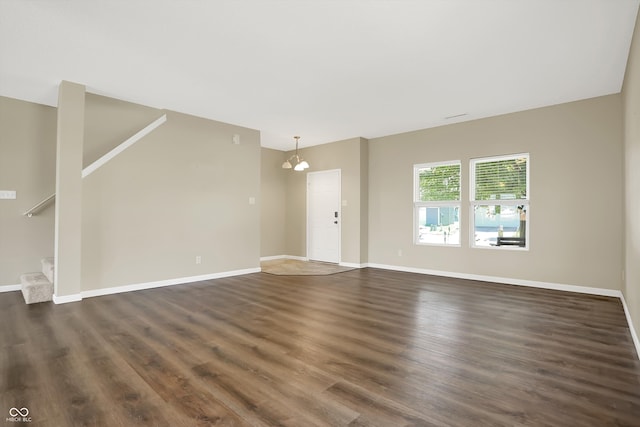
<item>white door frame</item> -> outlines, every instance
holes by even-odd
[[[341,173],[341,169],[332,169],[313,172],[308,172],[306,180],[307,181],[306,190],[306,258],[309,259],[309,236],[310,232],[309,221],[309,183],[310,175],[314,175],[332,172],[337,172],[339,181],[338,192],[338,203],[337,207],[338,211],[338,264],[342,263],[341,262],[342,230],[342,213],[341,208],[342,204],[341,189],[342,185]]]

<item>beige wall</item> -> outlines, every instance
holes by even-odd
[[[363,138],[360,138],[360,263],[364,264],[368,263],[369,257],[369,252],[368,248],[369,244],[369,141]]]
[[[636,332],[640,332],[640,225],[638,221],[640,216],[640,14],[637,20],[623,88],[624,111],[625,195],[625,241],[625,279],[624,294],[633,322]]]
[[[622,177],[622,106],[620,94],[594,99],[369,140],[369,259],[371,263],[401,266],[441,271],[613,289],[622,289],[622,244],[623,232],[621,207],[623,202]],[[462,247],[417,246],[413,244],[412,171],[413,164],[451,160],[462,160],[462,182],[467,184],[470,158],[522,152],[530,152],[530,251],[511,251],[495,249],[470,249],[469,244],[469,185],[463,185],[461,214],[462,228]]]
[[[93,162],[129,138],[161,116],[164,111],[145,106],[94,94],[86,93],[88,107],[85,112],[85,139],[83,155],[83,167],[87,167]]]
[[[168,111],[167,122],[83,180],[83,251],[82,268],[83,290],[89,290],[187,277],[259,267],[260,245],[260,136],[258,131]],[[87,130],[120,126],[116,119],[108,123],[86,123]],[[87,120],[113,120],[108,117],[88,112]],[[241,144],[236,145],[231,142],[234,134],[240,135]],[[95,107],[92,97],[87,99],[87,111]],[[201,264],[195,264],[195,256],[201,256]],[[255,198],[255,204],[248,203],[251,197]]]
[[[367,173],[363,160],[366,156],[367,140],[360,138],[351,139],[307,148],[301,150],[301,155],[312,165],[306,172],[314,172],[326,170],[340,169],[342,182],[341,194],[342,198],[341,251],[341,262],[345,263],[360,264],[367,262],[367,253],[361,249],[368,236],[362,234],[366,227],[367,205],[367,188],[366,183]],[[286,218],[286,255],[301,256],[306,256],[306,173],[301,173],[290,170],[281,170],[281,173],[286,174],[287,178],[286,186],[287,194],[285,218]]]
[[[287,255],[285,246],[286,230],[285,218],[286,210],[286,183],[287,173],[280,168],[286,157],[286,153],[277,150],[262,148],[261,153],[261,250],[260,254],[263,257]]]
[[[27,272],[41,271],[40,258],[53,256],[54,248],[54,209],[51,205],[36,216],[27,219],[20,214],[55,192],[56,120],[56,109],[54,108],[8,98],[0,97],[0,190],[17,190],[17,200],[0,200],[0,286],[18,284],[20,275]]]
[[[82,182],[84,131],[85,97],[85,86],[63,80],[59,85],[57,119],[56,180],[54,263],[54,302],[58,298],[72,296],[76,300],[82,289],[81,269],[82,249]]]

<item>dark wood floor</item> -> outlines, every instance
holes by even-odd
[[[172,426],[219,425],[352,426],[431,426],[537,425],[570,426],[640,425],[640,368],[619,299],[368,269],[327,276],[287,277],[260,273],[186,285],[87,299],[82,302],[57,306],[49,303],[26,306],[18,292],[0,294],[0,422],[9,416],[9,408],[28,408],[32,426],[122,426],[145,425]]]

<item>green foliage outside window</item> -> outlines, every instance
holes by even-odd
[[[451,165],[443,165],[423,168],[419,170],[419,201],[451,201],[460,200],[460,164],[453,164]]]

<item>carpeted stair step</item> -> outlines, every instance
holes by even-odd
[[[26,273],[21,276],[22,292],[26,303],[29,304],[43,302],[52,300],[53,292],[53,285],[42,272],[38,272],[36,273]]]
[[[42,267],[42,271],[43,273],[51,283],[54,283],[54,259],[53,257],[49,257],[47,258],[43,258],[41,261]]]

